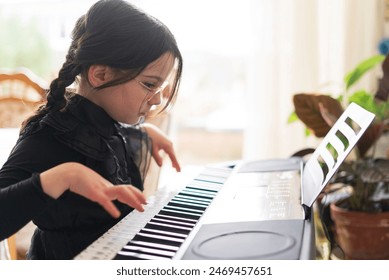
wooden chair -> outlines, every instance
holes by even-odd
[[[23,121],[34,112],[45,98],[45,91],[43,81],[26,68],[20,68],[13,71],[6,69],[0,69],[0,128],[20,128]],[[9,246],[3,246],[3,248],[8,248],[11,259],[23,259],[28,248],[33,229],[34,229],[32,222],[16,234],[6,240]]]
[[[26,69],[17,69],[18,72],[2,71],[0,69],[0,127],[3,128],[20,127],[21,123],[30,115],[32,114],[40,103],[44,100],[45,90],[39,78],[38,78],[32,73]]]
[[[0,260],[9,260],[10,258],[10,252],[8,244],[9,241],[7,240],[3,240],[1,241],[0,242]]]

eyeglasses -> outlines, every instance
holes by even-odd
[[[168,81],[164,81],[161,86],[154,88],[152,88],[144,83],[135,78],[133,79],[138,82],[138,84],[142,86],[142,87],[148,91],[147,101],[151,100],[154,96],[160,93],[166,88],[169,83]]]

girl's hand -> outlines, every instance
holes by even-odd
[[[148,134],[152,139],[152,155],[158,165],[158,166],[162,166],[162,162],[163,160],[160,154],[161,149],[166,153],[167,153],[172,163],[172,166],[180,173],[181,168],[176,157],[172,142],[164,132],[160,130],[157,126],[149,123],[146,123],[142,125],[145,129]]]
[[[121,215],[119,211],[112,201],[117,199],[117,200],[134,208],[141,212],[145,211],[142,204],[146,204],[146,199],[142,192],[138,189],[130,185],[114,185],[105,179],[100,175],[91,169],[79,163],[69,162],[54,167],[40,174],[41,185],[44,192],[55,199],[62,195],[67,189],[82,196],[90,200],[98,203],[110,214],[115,218],[117,218]]]

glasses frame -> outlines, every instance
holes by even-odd
[[[167,87],[169,83],[168,81],[164,81],[160,86],[154,89],[153,89],[148,86],[143,82],[139,80],[136,78],[133,79],[142,87],[147,90],[149,96],[148,98],[146,94],[146,100],[149,101],[156,95],[162,92]]]

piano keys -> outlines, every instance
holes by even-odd
[[[301,204],[300,187],[300,174],[302,163],[300,159],[285,159],[285,160],[249,162],[234,165],[206,166],[196,175],[181,186],[175,187],[166,186],[150,198],[143,214],[135,211],[131,213],[105,234],[78,255],[75,259],[155,260],[160,259],[217,259],[230,258],[243,259],[282,258],[313,258],[314,239],[312,235],[313,231],[311,220],[307,219]],[[269,170],[269,166],[277,166],[276,170]],[[301,252],[302,244],[305,251]],[[286,253],[290,251],[294,254]]]
[[[124,218],[116,225],[77,256],[75,259],[172,259],[182,244],[192,231],[232,171],[232,168],[226,167],[207,167],[189,183],[184,188],[180,189],[165,187],[157,192],[154,196],[150,197],[143,213],[140,213],[135,210]]]

